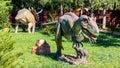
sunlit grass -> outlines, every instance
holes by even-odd
[[[54,54],[56,51],[56,45],[54,41],[54,36],[50,36],[41,34],[40,32],[36,32],[35,34],[30,34],[21,32],[17,34],[13,33],[11,33],[16,41],[15,45],[14,43],[15,50],[14,48],[14,52],[19,52],[23,53],[23,55],[19,57],[18,58],[16,63],[18,63],[14,66],[20,68],[20,67],[27,68],[81,68],[79,67],[86,68],[118,68],[120,67],[119,62],[120,64],[120,52],[119,54],[120,50],[120,36],[113,35],[111,34],[107,34],[101,33],[100,36],[99,36],[96,44],[90,45],[90,43],[86,41],[83,41],[84,47],[82,48],[85,48],[89,53],[89,57],[87,57],[87,60],[92,63],[88,65],[79,65],[73,66],[68,64],[61,61],[57,61],[54,59],[53,58]],[[31,54],[32,47],[35,45],[36,40],[39,40],[37,39],[42,39],[46,40],[49,44],[50,45],[52,54],[48,55],[44,56],[46,55],[35,55]],[[63,38],[63,44],[64,50],[61,52],[64,54],[76,54],[74,49],[72,47],[72,43],[71,41],[67,41],[67,40]]]

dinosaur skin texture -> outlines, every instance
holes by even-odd
[[[74,13],[70,12],[69,12],[65,14],[59,18],[57,24],[56,22],[57,26],[56,26],[55,41],[57,46],[57,50],[55,56],[55,58],[57,58],[61,56],[62,55],[61,50],[63,49],[62,44],[62,36],[63,36],[67,39],[72,40],[73,44],[73,47],[76,51],[78,55],[77,54],[78,58],[80,55],[80,57],[85,55],[86,53],[81,54],[81,53],[86,51],[81,51],[85,49],[81,49],[81,47],[79,43],[86,38],[87,40],[88,38],[90,42],[96,42],[97,38],[97,37],[99,34],[98,26],[97,26],[96,22],[91,21],[86,15],[80,16],[82,17],[77,17]]]

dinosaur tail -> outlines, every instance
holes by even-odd
[[[50,25],[56,25],[57,21],[53,21],[53,22],[44,23],[42,24],[43,26]]]

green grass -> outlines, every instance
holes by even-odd
[[[87,57],[87,60],[92,63],[88,65],[70,65],[64,62],[55,60],[56,59],[53,59],[54,54],[56,51],[56,45],[54,41],[54,36],[50,36],[44,35],[39,32],[37,32],[34,34],[30,34],[22,32],[21,32],[17,34],[13,33],[11,33],[16,41],[14,45],[14,48],[13,52],[18,53],[24,53],[19,57],[12,63],[10,64],[15,66],[13,67],[16,68],[120,68],[120,40],[120,36],[109,34],[100,33],[100,36],[98,38],[97,43],[92,45],[88,42],[87,41],[83,41],[84,47],[89,53],[89,57]],[[32,47],[35,45],[36,40],[38,40],[39,39],[45,39],[49,44],[51,48],[52,53],[49,55],[35,55],[31,54]],[[75,50],[72,47],[72,43],[71,41],[67,41],[67,40],[63,38],[63,44],[64,50],[61,52],[64,54],[75,54]]]

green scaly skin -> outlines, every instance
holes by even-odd
[[[58,23],[57,21],[57,26],[56,30],[55,39],[57,45],[57,49],[56,53],[55,58],[57,58],[62,55],[61,50],[62,49],[63,49],[62,45],[62,41],[60,40],[62,40],[62,36],[63,36],[67,39],[71,39],[73,42],[74,43],[81,43],[81,41],[85,38],[86,38],[93,42],[95,41],[92,37],[92,36],[96,37],[99,33],[97,32],[96,28],[89,24],[89,23],[88,21],[87,28],[84,28],[84,26],[82,26],[81,22],[84,22],[84,20],[80,18],[78,20],[71,22],[73,23],[72,27],[73,25],[72,29],[70,26],[72,25],[68,23],[70,22],[69,19],[73,17],[68,17],[68,20],[66,15],[64,19],[64,17],[59,18]],[[86,18],[85,20],[87,20]]]

